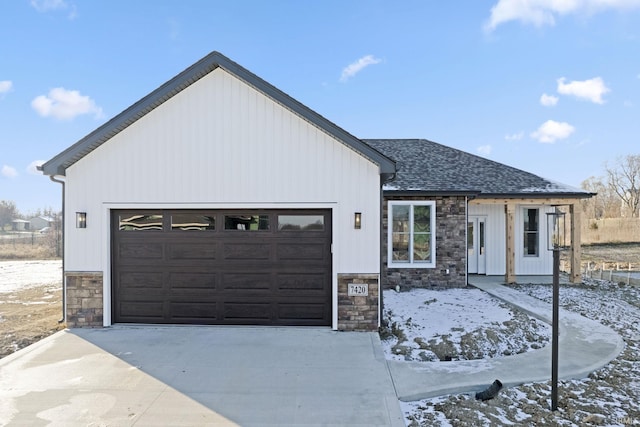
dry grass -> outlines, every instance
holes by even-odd
[[[0,260],[40,260],[55,259],[60,258],[56,256],[55,251],[50,248],[43,245],[19,244],[11,245],[0,245]]]
[[[586,219],[582,221],[581,238],[583,245],[609,243],[640,243],[640,218],[608,218],[599,220],[591,219]]]

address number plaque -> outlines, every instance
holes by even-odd
[[[348,296],[368,296],[368,284],[354,283],[348,283]]]

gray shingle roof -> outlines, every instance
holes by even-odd
[[[476,195],[480,197],[551,197],[588,198],[592,194],[567,185],[554,182],[531,173],[430,141],[422,139],[365,139],[363,141],[396,162],[397,172],[396,179],[384,185],[385,192],[410,193],[456,194]]]
[[[38,168],[46,175],[66,175],[66,169],[150,112],[217,68],[223,69],[312,124],[335,138],[378,165],[380,173],[384,175],[393,174],[395,170],[395,166],[392,161],[360,140],[267,82],[215,50],[209,54],[86,136]]]

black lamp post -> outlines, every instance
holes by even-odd
[[[552,376],[551,381],[552,385],[551,400],[551,410],[556,412],[558,404],[558,346],[559,324],[559,279],[560,251],[567,249],[566,240],[566,230],[565,213],[555,207],[554,212],[547,213],[548,246],[548,250],[553,251],[553,286],[552,331]]]

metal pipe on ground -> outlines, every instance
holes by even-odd
[[[480,392],[477,392],[475,396],[476,400],[480,400],[485,401],[492,399],[497,396],[503,385],[497,378],[488,388]]]

